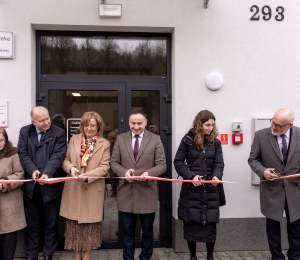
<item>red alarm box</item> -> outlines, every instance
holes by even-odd
[[[243,142],[243,134],[241,133],[233,133],[232,136],[232,143],[235,144],[242,144]]]

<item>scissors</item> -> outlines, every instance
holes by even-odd
[[[273,170],[271,170],[271,172],[279,177],[281,177],[283,176],[279,173],[277,173]]]

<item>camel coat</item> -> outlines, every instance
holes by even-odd
[[[68,219],[78,221],[78,223],[92,223],[101,222],[103,219],[103,208],[105,189],[105,179],[88,178],[88,183],[82,183],[76,180],[65,181],[61,202],[60,215]],[[93,152],[92,156],[88,162],[84,172],[86,174],[94,176],[105,176],[110,168],[110,143],[105,139],[99,136],[93,148]],[[65,160],[63,161],[62,167],[66,173],[68,173],[67,177],[70,177],[70,169],[74,166],[80,171],[81,158],[80,155],[81,148],[82,134],[79,134],[72,137],[69,144]]]
[[[20,187],[23,183],[15,183],[13,184],[3,184],[3,188],[0,192],[0,234],[4,234],[13,232],[22,229],[26,227],[26,223],[24,211],[23,198],[23,194]],[[12,147],[12,145],[9,141],[0,152],[0,179],[11,180],[15,180],[24,179],[24,171],[20,162],[18,154],[18,149]]]

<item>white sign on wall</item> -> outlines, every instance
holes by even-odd
[[[271,125],[270,120],[274,117],[270,116],[266,116],[264,117],[256,117],[252,118],[252,141],[254,138],[255,132],[262,129],[266,128],[271,127]],[[260,185],[261,180],[260,179],[252,170],[252,185]]]
[[[7,101],[5,100],[0,100],[0,127],[7,127]]]
[[[10,32],[0,31],[0,58],[14,58],[14,41],[13,32]]]
[[[81,128],[80,127],[80,124],[81,118],[70,118],[68,119],[67,120],[67,139],[68,143],[69,141],[72,137],[72,136],[76,134],[77,129]]]

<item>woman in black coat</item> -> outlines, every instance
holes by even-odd
[[[222,180],[224,166],[221,142],[216,138],[218,134],[213,113],[207,110],[203,110],[196,115],[192,127],[189,131],[182,139],[174,160],[174,165],[177,172],[184,180]],[[184,239],[187,241],[192,260],[196,260],[196,242],[202,242],[206,243],[207,253],[207,259],[212,260],[214,247],[216,238],[216,225],[219,221],[219,191],[218,184],[183,183],[180,194],[178,210],[178,218],[184,222]]]

